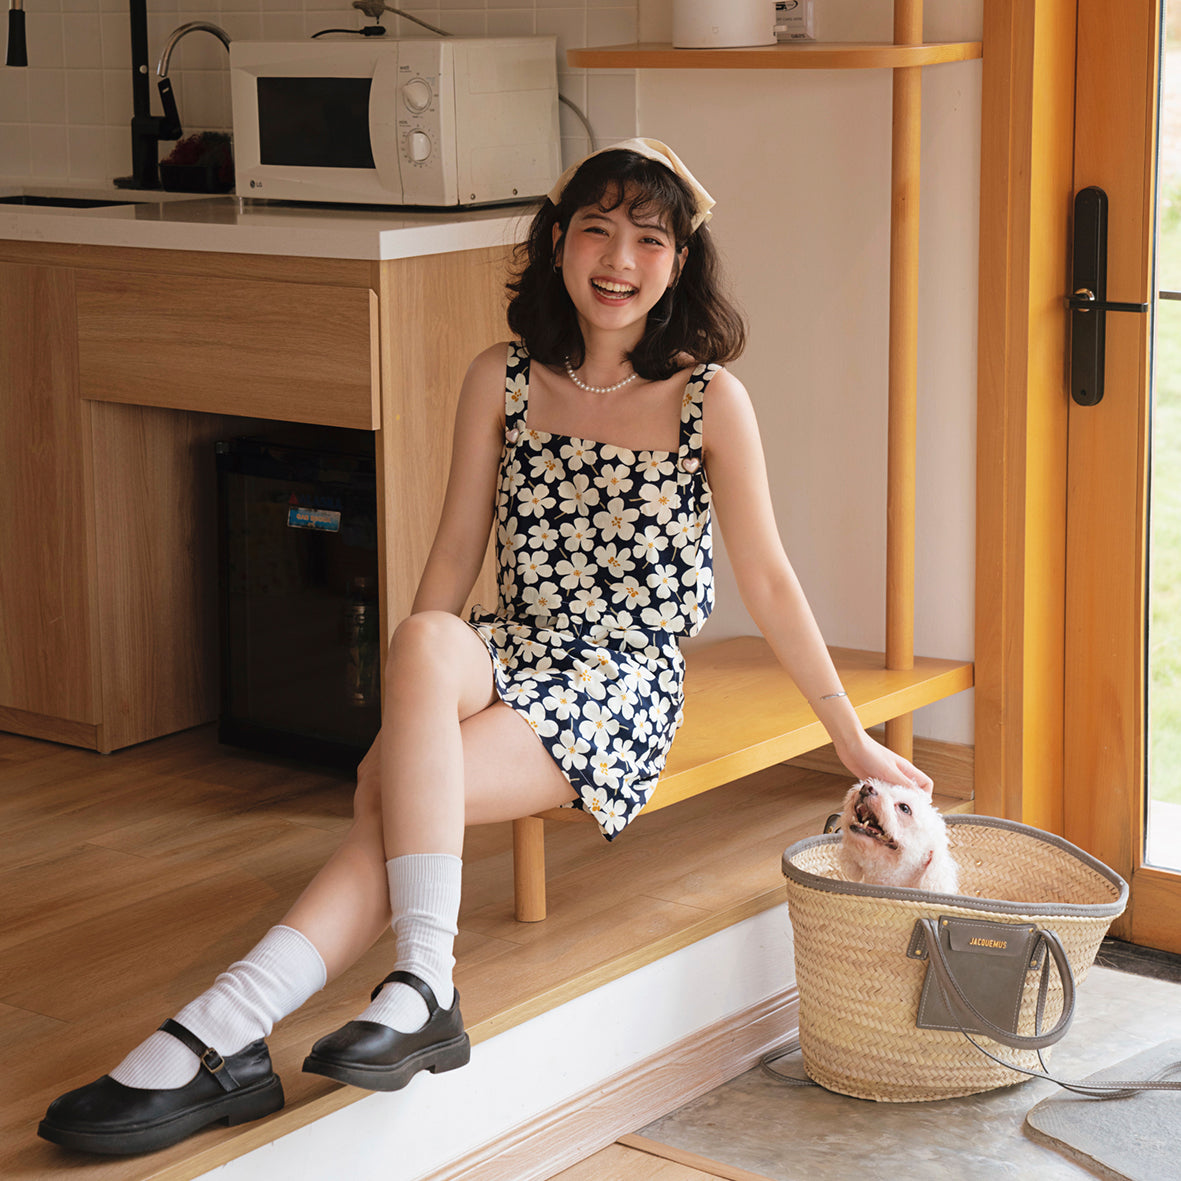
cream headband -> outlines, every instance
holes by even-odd
[[[694,194],[695,210],[691,226],[693,232],[712,216],[711,210],[715,202],[673,151],[663,143],[654,139],[632,138],[590,153],[580,161],[565,170],[548,196],[553,205],[558,204],[567,185],[581,165],[593,157],[607,151],[626,150],[663,164],[683,180]]]

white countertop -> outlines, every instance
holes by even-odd
[[[383,260],[514,244],[524,237],[533,207],[520,205],[470,210],[427,212],[242,200],[233,196],[203,197],[191,194],[147,192],[0,181],[0,196],[34,194],[124,200],[131,203],[80,209],[0,204],[0,239],[71,244],[289,256]]]

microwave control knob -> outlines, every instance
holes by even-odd
[[[407,140],[408,153],[411,161],[416,163],[426,161],[431,154],[432,146],[430,138],[425,132],[417,130],[409,133]]]
[[[421,78],[416,78],[405,84],[402,89],[404,103],[409,110],[416,113],[420,113],[428,109],[433,96],[430,85]]]

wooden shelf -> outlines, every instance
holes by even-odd
[[[687,653],[685,724],[673,746],[663,775],[643,814],[663,808],[720,783],[726,783],[824,746],[830,739],[810,707],[763,639],[748,635],[704,646]],[[831,647],[835,666],[863,725],[869,728],[974,686],[974,664],[955,660],[917,657],[911,670],[888,670],[882,653]],[[555,808],[542,814],[548,819],[575,819],[583,814]],[[698,711],[707,711],[712,717],[698,717]]]
[[[940,64],[982,58],[982,41],[898,45],[890,43],[783,43],[770,46],[724,49],[681,49],[666,43],[641,43],[567,50],[569,66],[589,68],[718,69],[889,69]]]

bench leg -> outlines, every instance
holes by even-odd
[[[544,830],[544,821],[539,817],[531,816],[517,819],[513,821],[515,914],[517,920],[523,922],[536,922],[546,919],[546,896]]]

